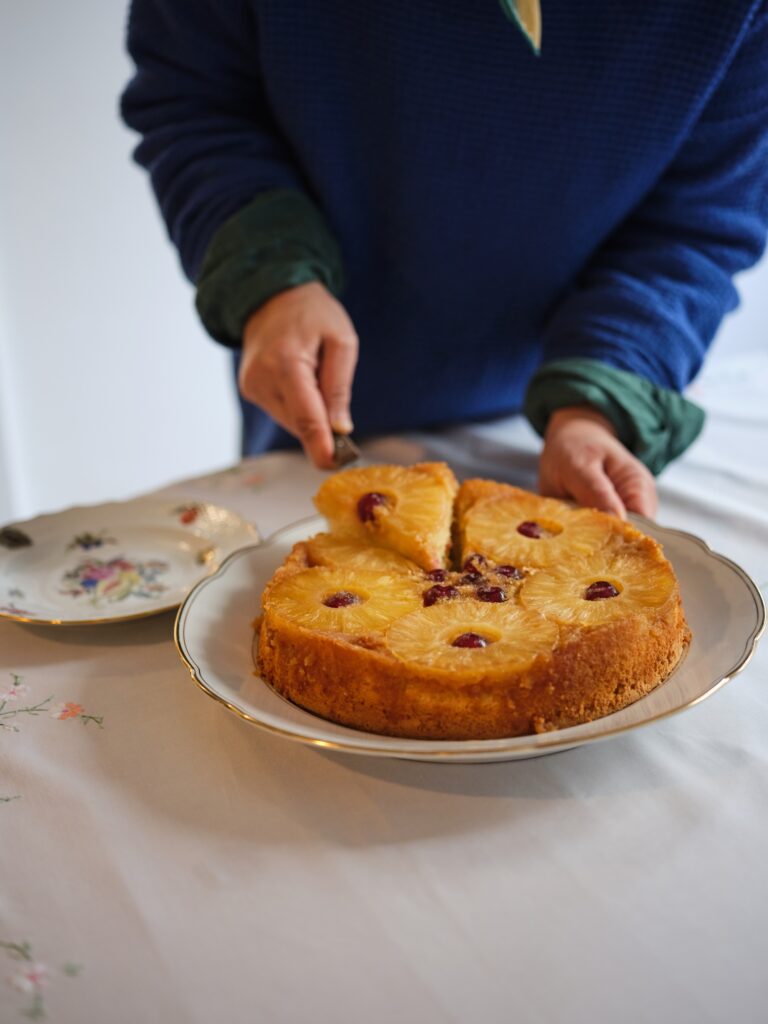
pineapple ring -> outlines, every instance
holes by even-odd
[[[394,620],[421,606],[423,582],[412,575],[387,575],[377,572],[346,568],[313,567],[293,574],[275,583],[264,596],[264,611],[271,616],[281,618],[307,629],[349,635],[369,635],[381,632]],[[353,594],[359,601],[355,603],[332,607],[324,603],[332,594]]]
[[[463,552],[479,551],[498,563],[506,562],[536,568],[546,568],[572,559],[588,556],[614,541],[623,539],[625,534],[623,524],[613,516],[590,509],[573,509],[556,500],[527,495],[522,498],[504,495],[480,500],[466,513],[463,532]],[[539,524],[547,531],[542,537],[532,537],[519,533],[518,526],[527,521]]]
[[[483,674],[497,669],[506,672],[523,668],[540,655],[549,655],[558,638],[557,626],[537,613],[527,611],[514,604],[482,604],[472,598],[420,609],[393,622],[387,633],[387,647],[399,660],[435,669],[456,670],[478,669]],[[453,642],[464,633],[477,633],[488,642],[486,647],[454,647]]]
[[[415,563],[393,551],[384,548],[374,547],[367,543],[349,538],[340,538],[328,533],[319,533],[306,541],[307,553],[312,564],[334,568],[346,568],[393,574],[412,573],[422,572]]]
[[[661,608],[675,592],[675,581],[673,573],[658,547],[650,541],[648,545],[631,547],[612,553],[597,553],[590,558],[579,559],[552,569],[542,570],[525,581],[519,591],[520,601],[527,609],[534,610],[557,622],[586,627],[595,626],[653,608]],[[620,592],[616,596],[593,600],[585,599],[586,590],[595,582],[609,582]]]

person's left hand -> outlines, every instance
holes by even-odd
[[[657,498],[654,478],[648,469],[626,449],[618,439],[610,422],[590,406],[575,406],[557,410],[550,418],[546,431],[539,469],[539,490],[544,495],[561,498],[571,498],[583,505],[597,508],[624,518],[628,510],[652,517],[657,513]]]

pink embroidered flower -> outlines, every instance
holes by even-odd
[[[29,688],[26,684],[15,682],[14,684],[0,691],[0,702],[11,702],[27,696],[30,692]]]
[[[19,972],[9,979],[9,983],[20,992],[27,994],[33,994],[40,991],[48,982],[49,971],[47,967],[41,963],[32,962],[27,965]]]
[[[83,706],[73,702],[60,702],[51,706],[50,713],[51,717],[59,720],[63,720],[72,718],[76,718],[83,714],[84,710]]]

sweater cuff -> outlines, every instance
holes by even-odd
[[[543,436],[550,416],[557,409],[574,405],[587,404],[597,409],[612,423],[621,442],[656,475],[693,442],[702,429],[705,417],[702,409],[675,391],[658,386],[636,374],[612,367],[595,359],[573,358],[550,362],[541,367],[532,378],[527,391],[524,408],[525,414],[537,432]]]
[[[280,189],[263,193],[224,223],[214,236],[207,250],[197,284],[196,307],[205,329],[216,340],[231,347],[240,347],[244,326],[249,316],[280,291],[318,280],[337,296],[343,286],[343,271],[339,249],[318,208],[300,191]]]

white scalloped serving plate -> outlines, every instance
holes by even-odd
[[[253,619],[259,614],[261,591],[293,545],[325,527],[321,517],[313,517],[276,532],[265,543],[234,552],[217,571],[194,588],[179,609],[175,627],[176,646],[196,683],[214,699],[245,720],[275,734],[321,748],[357,754],[440,762],[484,763],[534,757],[609,738],[688,709],[713,693],[746,666],[765,627],[766,609],[756,585],[738,565],[711,550],[703,540],[685,532],[659,526],[639,516],[631,516],[641,529],[662,543],[680,581],[683,604],[694,637],[686,657],[666,681],[648,695],[619,712],[583,725],[544,734],[492,740],[450,741],[409,740],[358,731],[322,719],[286,701],[255,674]]]

